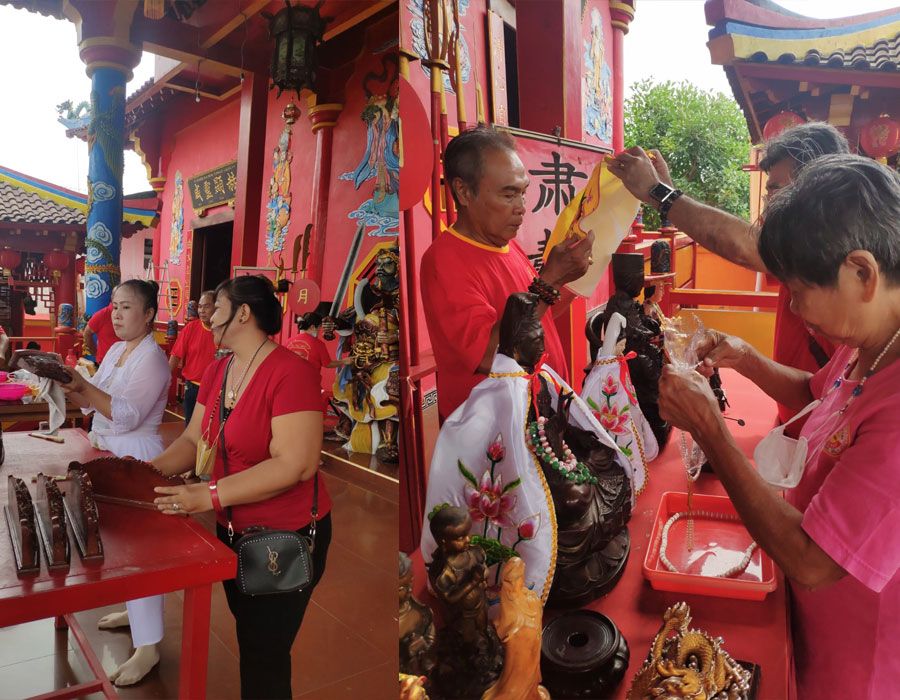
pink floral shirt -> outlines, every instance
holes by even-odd
[[[809,536],[848,573],[839,582],[812,592],[792,584],[792,622],[799,698],[883,699],[897,696],[900,673],[900,575],[900,361],[895,361],[874,374],[843,416],[837,415],[859,382],[844,379],[834,388],[855,351],[842,346],[824,368],[814,375],[810,385],[814,396],[824,401],[810,416],[801,434],[810,440],[808,465],[799,486],[787,492],[786,499],[803,513],[802,527]]]

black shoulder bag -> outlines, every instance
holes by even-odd
[[[251,526],[243,531],[237,541],[233,542],[235,533],[232,523],[232,510],[230,506],[225,507],[229,540],[238,557],[236,581],[239,591],[250,596],[292,592],[304,589],[313,579],[312,553],[315,542],[319,474],[314,475],[314,489],[309,538],[290,530],[273,530],[260,526]],[[227,369],[223,378],[219,407],[222,455],[224,472],[228,476],[224,423],[227,419],[225,412],[225,385],[228,373]]]

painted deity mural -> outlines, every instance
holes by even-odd
[[[172,215],[172,222],[170,232],[169,257],[169,262],[176,265],[181,264],[182,254],[184,250],[184,244],[183,225],[184,221],[183,204],[183,177],[180,170],[175,173],[175,191],[173,196]]]
[[[289,227],[291,210],[291,165],[293,157],[290,150],[292,130],[292,126],[299,114],[298,108],[291,102],[285,108],[283,115],[286,123],[273,154],[273,171],[268,190],[269,200],[266,206],[266,249],[270,254],[283,250]]]
[[[349,218],[356,220],[365,228],[369,235],[377,237],[396,236],[399,232],[399,106],[398,102],[399,86],[398,58],[393,52],[382,57],[382,73],[370,73],[364,78],[363,86],[367,99],[361,117],[366,126],[367,134],[365,149],[359,164],[354,170],[342,174],[339,179],[353,182],[357,190],[366,182],[374,180],[373,195],[348,214]]]
[[[584,41],[584,63],[582,91],[583,100],[583,126],[585,134],[593,137],[605,143],[612,143],[612,72],[606,57],[606,51],[603,18],[598,8],[594,7],[590,12],[590,27],[588,36]]]
[[[469,8],[470,0],[444,0],[441,5],[445,6],[448,23],[451,27],[450,36],[453,36],[456,30],[451,3],[457,2],[460,22],[459,31],[459,58],[463,83],[468,83],[472,70],[468,44],[466,38],[466,27],[463,21]],[[426,25],[423,8],[424,0],[408,0],[407,8],[412,16],[410,23],[410,29],[412,37],[413,49],[417,55],[424,58],[430,54],[430,45],[427,38]],[[455,93],[448,74],[444,73],[443,78],[445,90],[451,93]],[[420,60],[419,63],[426,76],[430,76],[430,69]]]

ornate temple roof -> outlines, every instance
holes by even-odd
[[[712,26],[708,42],[712,63],[723,66],[735,97],[745,114],[752,141],[760,141],[762,127],[768,119],[782,109],[793,109],[798,100],[822,96],[818,114],[809,118],[824,118],[830,113],[827,101],[832,95],[845,95],[846,119],[853,110],[854,100],[868,102],[868,109],[874,110],[894,98],[890,97],[900,86],[900,5],[877,12],[835,19],[822,19],[807,17],[786,10],[771,0],[707,0],[705,10],[707,23]]]
[[[57,226],[71,225],[74,230],[86,226],[87,209],[87,196],[23,174],[0,165],[0,223]],[[144,192],[139,199],[131,201],[126,197],[123,213],[124,233],[131,233],[137,230],[154,226],[157,220],[156,198],[148,198]]]
[[[707,0],[706,9],[707,23],[714,26],[709,35],[709,47],[714,63],[725,65],[740,60],[761,63],[768,62],[860,70],[894,71],[900,69],[900,6],[874,13],[829,20],[804,17],[790,12],[767,0]]]

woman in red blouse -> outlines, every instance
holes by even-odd
[[[270,281],[262,277],[246,276],[225,281],[216,289],[216,301],[211,323],[215,343],[234,352],[209,366],[202,379],[194,414],[184,433],[152,463],[166,474],[180,474],[194,467],[197,446],[202,434],[211,445],[219,432],[219,405],[224,381],[225,424],[210,482],[158,489],[157,504],[162,512],[172,515],[217,510],[217,536],[231,546],[249,526],[294,530],[308,536],[323,432],[322,402],[317,370],[305,360],[269,339],[281,330],[282,311]],[[223,583],[236,624],[240,655],[241,697],[246,698],[291,698],[291,649],[312,592],[323,572],[331,536],[330,499],[321,479],[318,490],[318,515],[313,556],[314,580],[304,591],[253,597],[242,594],[233,579]],[[224,508],[231,507],[234,536],[229,538]],[[227,454],[227,477],[223,463],[223,452]]]

